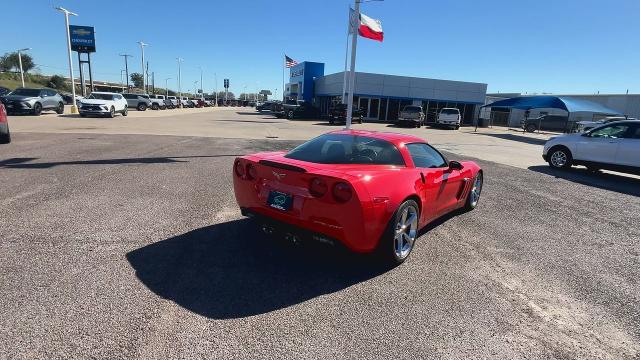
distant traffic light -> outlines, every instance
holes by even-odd
[[[224,86],[225,88],[229,88],[229,79],[224,79]]]

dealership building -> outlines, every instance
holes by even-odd
[[[485,103],[487,84],[392,75],[356,72],[355,76],[354,103],[365,111],[365,120],[371,121],[390,122],[397,120],[399,111],[406,105],[421,105],[426,112],[428,121],[433,121],[441,108],[459,108],[464,124],[471,124],[477,116],[481,106]],[[324,75],[324,63],[304,61],[290,68],[290,77],[288,82],[285,86],[285,98],[304,101],[312,104],[320,109],[322,115],[327,115],[332,104],[341,102],[344,78],[344,72]]]

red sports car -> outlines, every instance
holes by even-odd
[[[295,242],[305,238],[326,243],[342,243],[351,251],[364,253],[377,251],[390,264],[401,264],[411,252],[419,230],[432,221],[459,208],[470,210],[477,206],[483,183],[483,172],[475,162],[447,161],[443,155],[421,138],[403,134],[367,131],[343,130],[328,133],[306,142],[289,152],[265,152],[239,157],[234,161],[233,175],[235,196],[243,215],[260,219],[264,232],[271,233],[281,231],[285,238]]]

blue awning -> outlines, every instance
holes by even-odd
[[[618,111],[597,103],[585,100],[567,97],[549,96],[525,96],[521,97],[516,97],[497,101],[482,107],[494,107],[513,108],[527,110],[537,108],[553,108],[565,110],[571,113],[576,112],[589,112],[607,115],[620,115],[622,114]]]

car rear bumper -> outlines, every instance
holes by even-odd
[[[275,183],[271,184],[263,179],[259,181],[250,181],[239,178],[234,174],[234,189],[236,200],[243,214],[247,216],[258,216],[298,229],[302,229],[305,236],[317,236],[314,240],[322,242],[325,240],[338,241],[352,252],[365,253],[373,251],[376,247],[380,238],[379,227],[368,223],[367,219],[379,219],[373,212],[380,209],[363,208],[359,199],[355,196],[349,203],[337,205],[321,201],[304,194],[302,189],[290,187],[286,190],[279,187]],[[287,192],[293,196],[292,208],[287,211],[278,210],[267,205],[267,199],[271,190]]]

